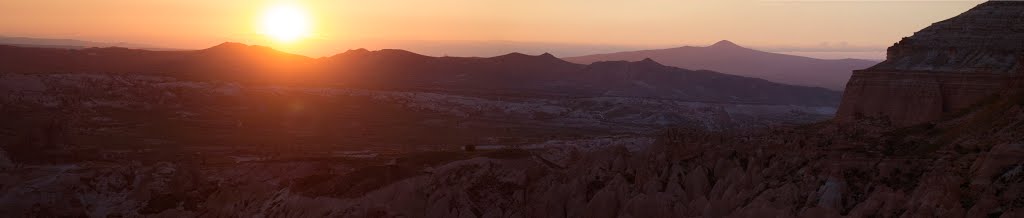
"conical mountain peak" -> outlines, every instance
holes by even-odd
[[[742,47],[728,40],[722,40],[718,42],[708,47],[717,48],[742,48]]]

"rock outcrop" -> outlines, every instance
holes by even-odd
[[[1021,65],[1024,55],[1024,2],[993,2],[984,3],[956,17],[934,24],[902,40],[888,49],[887,60],[868,69],[855,71],[847,85],[841,106],[837,114],[838,120],[847,121],[862,117],[882,117],[890,119],[894,124],[904,126],[935,120],[946,114],[966,108],[994,95],[1004,93],[1008,89],[1021,89],[1020,83],[1012,82],[1020,79],[1024,73],[1024,69]]]

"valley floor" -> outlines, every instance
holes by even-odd
[[[43,146],[6,146],[0,160],[0,213],[11,216],[174,217],[258,217],[783,217],[937,217],[1024,217],[1024,109],[1019,97],[1008,96],[934,123],[904,128],[891,127],[885,120],[864,119],[853,123],[823,122],[793,126],[759,115],[756,120],[776,123],[753,128],[710,128],[722,118],[703,120],[687,116],[702,125],[648,127],[623,121],[640,122],[644,117],[623,118],[637,114],[671,114],[666,112],[629,111],[616,116],[615,110],[629,110],[630,105],[654,103],[629,98],[630,104],[596,103],[587,99],[573,104],[590,106],[558,108],[566,102],[540,103],[548,100],[501,100],[501,109],[489,109],[495,100],[433,93],[374,92],[369,97],[326,100],[316,96],[361,96],[362,91],[324,89],[304,90],[302,95],[286,88],[258,89],[232,89],[230,85],[183,84],[157,99],[138,100],[134,95],[169,83],[159,79],[133,91],[60,92],[94,96],[87,100],[34,98],[31,92],[4,100],[35,103],[54,111],[66,110],[74,113],[45,113],[29,104],[5,104],[5,143]],[[78,114],[73,125],[43,122],[55,114]],[[229,94],[235,93],[271,93],[257,99],[280,99],[273,104]],[[60,96],[45,93],[62,79],[48,78],[37,96]],[[521,120],[499,129],[478,129],[503,120]],[[740,106],[721,106],[731,121],[736,119]],[[368,116],[390,112],[421,112],[406,116]],[[448,124],[462,113],[469,114],[460,125]],[[393,127],[398,129],[380,137],[375,130]],[[72,100],[83,107],[56,107]],[[431,128],[462,125],[467,128],[449,130]],[[295,111],[331,111],[340,113],[295,113]],[[30,133],[20,134],[18,127],[32,127]],[[631,131],[611,132],[608,127],[619,127]],[[567,121],[589,116],[602,117],[571,122]],[[511,116],[532,117],[528,119],[498,119]],[[433,143],[408,144],[425,138]],[[462,145],[473,145],[477,149],[461,150]],[[350,142],[346,144],[320,143],[332,141]],[[789,111],[781,114],[809,114]],[[679,107],[677,102],[664,108]]]

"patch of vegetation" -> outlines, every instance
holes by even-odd
[[[181,197],[174,194],[161,194],[153,193],[153,197],[147,201],[146,206],[141,209],[138,213],[145,214],[152,214],[159,213],[166,210],[176,208],[183,200]]]
[[[529,157],[532,155],[529,151],[522,149],[502,149],[500,150],[493,151],[484,153],[480,156],[496,159],[517,159]]]
[[[870,181],[872,176],[867,170],[854,168],[843,170],[842,172],[846,182],[847,188],[846,187],[847,193],[842,196],[842,198],[840,214],[846,216],[852,211],[855,206],[866,200],[870,192],[869,187],[871,187]]]
[[[908,170],[904,170],[900,168],[897,168],[892,171],[891,174],[886,176],[882,178],[881,183],[887,186],[895,189],[900,190],[906,193],[910,193],[918,186],[920,178],[924,174],[924,170],[916,166],[911,166]]]
[[[303,178],[297,179],[292,187],[299,192],[309,196],[331,196],[347,198],[354,198],[362,196],[371,191],[376,190],[399,181],[422,174],[420,170],[399,166],[390,165],[386,166],[376,166],[364,167],[343,175],[337,175],[328,173],[311,175]]]
[[[465,152],[447,151],[431,151],[427,152],[424,152],[412,154],[396,159],[396,164],[407,166],[435,166],[459,160],[467,159],[471,156]]]
[[[598,178],[587,183],[587,185],[586,200],[589,201],[595,196],[597,192],[605,187],[605,181],[601,180]]]

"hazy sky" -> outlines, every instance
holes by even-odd
[[[742,45],[776,51],[810,49],[855,51],[880,50],[930,24],[957,15],[982,1],[819,1],[693,0],[517,0],[513,1],[471,0],[198,0],[0,0],[0,35],[54,38],[70,38],[96,41],[141,43],[178,48],[204,48],[226,41],[267,44],[280,49],[315,56],[319,56],[358,47],[387,47],[390,40],[441,40],[541,42],[571,44],[592,44],[640,47],[660,47],[709,44],[725,38]],[[259,33],[261,16],[271,7],[283,2],[299,6],[308,12],[312,22],[312,37],[291,44],[275,43]],[[361,43],[377,45],[353,45]]]

